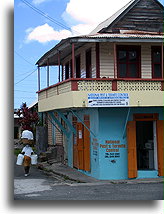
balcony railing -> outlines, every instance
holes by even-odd
[[[40,91],[38,91],[39,96],[39,100],[46,99],[46,98],[65,93],[73,91],[98,92],[103,92],[118,91],[122,92],[127,91],[125,92],[132,91],[163,91],[163,84],[164,80],[158,79],[110,79],[106,78],[92,79],[88,78],[90,79],[69,79],[51,86]]]

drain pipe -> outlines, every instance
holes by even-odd
[[[126,120],[124,125],[123,136],[123,140],[126,136],[126,128],[129,117],[131,109],[130,106],[127,113]]]

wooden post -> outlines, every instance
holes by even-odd
[[[47,60],[47,87],[49,87],[49,60]]]
[[[96,43],[96,78],[100,78],[100,61],[99,48],[99,43]]]
[[[116,77],[116,62],[117,64],[116,59],[116,55],[117,57],[116,52],[116,44],[114,42],[114,80]]]
[[[60,52],[58,50],[58,79],[60,83]]]
[[[161,61],[162,73],[162,80],[164,77],[164,72],[163,68],[164,70],[163,61],[163,44],[162,42],[161,49],[161,57],[162,63]]]
[[[63,78],[64,72],[64,66],[62,64],[62,81],[64,80],[64,76]]]
[[[40,91],[40,67],[38,65],[38,91]]]
[[[72,44],[72,75],[74,79],[76,77],[75,72],[75,66],[74,68],[75,62],[75,57],[74,44]]]

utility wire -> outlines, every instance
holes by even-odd
[[[34,64],[33,64],[27,60],[16,51],[14,50],[15,53],[21,58],[29,64],[34,66]]]
[[[18,90],[14,90],[15,93],[15,91],[20,92],[30,93],[34,94],[35,92],[24,91]]]
[[[70,31],[72,31],[78,34],[80,34],[80,33],[74,30],[73,30],[69,27],[56,20],[45,13],[39,9],[35,7],[27,1],[25,0],[19,0],[21,1],[36,12],[41,15],[48,19],[57,25],[61,27]]]
[[[32,72],[21,80],[15,83],[15,85],[16,85],[21,82],[25,79],[31,75],[38,70],[36,68],[36,70]]]

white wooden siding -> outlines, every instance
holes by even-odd
[[[100,77],[103,78],[103,77],[110,78],[114,78],[114,56],[113,52],[114,52],[113,44],[107,43],[100,43]]]
[[[152,78],[152,73],[151,58],[151,45],[149,44],[142,44],[141,49],[141,78],[145,78],[147,79]]]
[[[96,78],[96,44],[93,43],[92,46],[91,52],[91,56],[92,70],[92,78]]]

